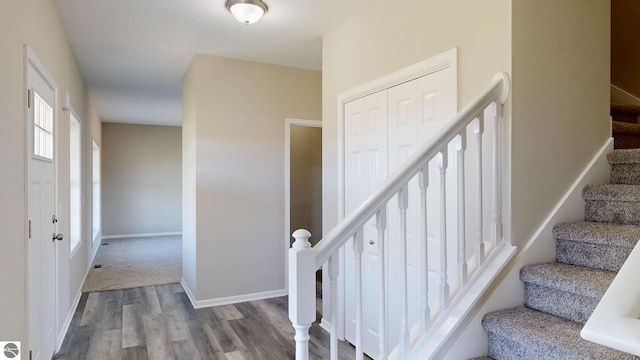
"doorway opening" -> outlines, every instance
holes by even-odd
[[[312,236],[309,240],[313,247],[322,237],[322,122],[314,120],[286,119],[285,124],[285,231],[286,235],[285,250],[285,279],[288,279],[288,250],[294,240],[291,235],[295,230],[303,228],[311,232]],[[322,273],[320,269],[316,275],[317,282],[316,291],[318,300],[317,305],[318,312],[321,312]]]

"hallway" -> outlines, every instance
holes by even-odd
[[[293,359],[295,351],[293,340],[293,330],[287,316],[287,298],[283,297],[194,310],[180,283],[136,288],[83,294],[62,347],[55,359],[59,360],[94,359],[98,360],[115,359],[223,359],[228,360],[247,359]],[[325,359],[329,357],[328,351],[329,337],[316,323],[311,328],[310,354],[312,359]],[[354,358],[353,348],[348,343],[340,342],[340,359]]]

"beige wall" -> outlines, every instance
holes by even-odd
[[[640,29],[638,26],[638,19],[640,19],[640,3],[636,0],[613,0],[611,3],[611,83],[637,97],[640,97],[640,54],[640,44],[637,39],[640,37]]]
[[[196,263],[195,273],[190,275],[192,283],[184,277],[197,300],[221,298],[283,289],[285,284],[284,273],[284,165],[284,118],[321,118],[321,72],[200,55],[196,55],[184,79],[183,92],[185,97],[183,127],[184,179],[185,198],[183,208],[185,228],[195,224],[196,233],[183,233],[186,250],[182,263]],[[195,193],[186,187],[195,186]]]
[[[350,89],[454,48],[458,46],[458,103],[461,108],[488,85],[495,73],[510,70],[510,0],[474,1],[454,0],[400,1],[389,7],[389,1],[373,0],[365,3],[360,10],[325,36],[323,42],[323,232],[327,233],[337,222],[338,199],[337,194],[338,133],[337,124],[337,97],[339,93]]]
[[[507,103],[506,114],[508,118],[513,106],[512,123],[513,243],[520,244],[526,242],[556,202],[609,135],[607,122],[609,89],[603,83],[608,82],[609,56],[609,0],[601,0],[558,2],[549,0],[537,2],[497,0],[479,2],[459,1],[426,1],[390,9],[385,1],[374,0],[367,3],[354,15],[324,37],[323,54],[323,190],[323,220],[324,234],[337,223],[337,137],[336,100],[339,93],[455,47],[459,49],[459,107],[464,106],[485,87],[496,72],[505,71],[511,75],[513,84],[512,103]]]
[[[290,129],[290,233],[301,228],[309,230],[312,234],[311,243],[315,244],[321,239],[322,229],[322,129],[317,127],[296,126],[292,125]]]
[[[102,235],[147,234],[151,233],[180,232],[182,228],[181,178],[182,146],[181,128],[177,127],[103,123],[102,168]]]
[[[513,1],[513,71],[512,116],[513,120],[512,157],[512,188],[513,240],[515,244],[525,244],[549,212],[610,135],[609,108],[610,0],[576,0],[564,1],[544,0],[540,1]]]
[[[96,129],[100,121],[90,100],[83,80],[52,1],[46,0],[23,0],[19,1],[5,1],[0,4],[0,91],[1,124],[0,139],[0,153],[5,154],[0,160],[0,165],[4,170],[0,192],[0,224],[3,230],[3,248],[0,254],[0,272],[3,276],[5,289],[0,297],[0,339],[23,341],[23,349],[27,348],[27,313],[26,274],[27,268],[26,235],[25,150],[25,107],[26,91],[24,82],[25,64],[23,44],[29,45],[55,80],[60,88],[69,90],[72,104],[81,119],[85,136],[83,149],[87,150],[87,137],[94,136],[100,142],[100,132]],[[59,249],[62,281],[60,287],[59,310],[64,321],[86,271],[92,251],[90,242],[85,238],[80,249],[73,259],[69,259],[68,241],[62,242]],[[59,138],[58,159],[61,218],[59,225],[60,232],[68,232],[68,202],[64,197],[69,181],[68,113],[57,105]],[[85,185],[85,210],[90,209],[91,201],[90,193]],[[85,227],[84,232],[88,236],[91,230]],[[82,164],[88,164],[86,155]]]

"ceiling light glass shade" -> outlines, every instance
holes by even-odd
[[[266,4],[260,0],[228,0],[226,4],[227,9],[230,11],[237,20],[245,24],[251,24],[256,22],[269,10]]]

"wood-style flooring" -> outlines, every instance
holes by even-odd
[[[294,331],[288,319],[287,298],[283,297],[194,310],[180,283],[83,294],[61,349],[54,359],[63,360],[88,359],[104,360],[113,359],[194,360],[201,359],[248,360],[257,359],[264,360],[293,359],[295,354]],[[310,353],[312,359],[329,359],[329,335],[315,323],[311,328]],[[354,349],[349,343],[339,342],[340,359],[354,359]]]

